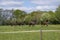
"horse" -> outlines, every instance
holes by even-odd
[[[48,20],[44,20],[46,21],[42,21],[41,24],[41,25],[48,26]]]
[[[36,21],[32,20],[34,21],[29,22],[29,26],[34,26],[36,23]]]

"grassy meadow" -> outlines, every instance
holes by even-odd
[[[24,33],[0,33],[0,40],[40,40],[40,32],[30,32],[32,33],[28,32],[26,33],[22,32]],[[60,40],[60,32],[43,32],[42,37],[43,40]]]
[[[0,40],[40,40],[40,32],[20,32],[18,33],[0,33]],[[39,29],[48,30],[60,30],[60,25],[53,25],[45,26],[37,25],[30,27],[28,25],[24,25],[20,26],[16,25],[18,26],[0,26],[0,32],[8,32],[21,31],[34,30],[41,30]],[[60,32],[43,32],[42,35],[42,39],[45,40],[60,40]]]
[[[0,26],[0,32],[4,32],[17,31],[21,31],[34,30],[41,30],[39,29],[48,30],[60,30],[60,25],[55,25],[43,26],[37,25],[29,27],[28,25],[23,25],[21,26]]]

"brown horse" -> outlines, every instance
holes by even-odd
[[[30,22],[29,21],[29,26],[34,26],[36,23],[36,21],[34,20]]]
[[[41,25],[45,25],[48,26],[48,20],[46,20],[42,22],[41,21]]]

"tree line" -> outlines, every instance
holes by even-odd
[[[60,24],[60,6],[57,7],[59,8],[56,8],[55,12],[51,11],[44,11],[36,10],[38,11],[33,11],[29,13],[26,12],[18,9],[14,10],[12,10],[13,12],[11,17],[9,18],[11,19],[6,20],[8,19],[5,19],[1,18],[1,11],[0,14],[0,25],[28,25],[29,23],[34,21],[36,24],[41,24],[41,20],[43,23],[43,21],[48,20],[49,22],[49,24]],[[1,23],[1,21],[2,21],[2,22]]]

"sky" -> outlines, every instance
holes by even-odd
[[[49,10],[55,11],[56,9],[60,4],[60,0],[0,0],[0,8],[7,9],[18,9],[28,12],[39,10],[44,11],[51,11]]]

